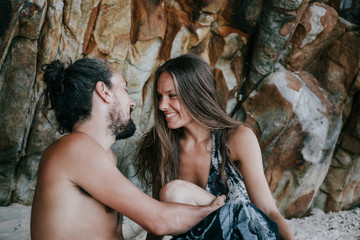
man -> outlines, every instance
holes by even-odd
[[[117,213],[123,214],[139,224],[147,231],[152,232],[157,235],[174,234],[185,232],[209,214],[224,204],[224,197],[217,198],[210,205],[198,207],[183,204],[167,203],[156,201],[144,193],[124,177],[116,167],[116,157],[110,147],[116,140],[131,136],[136,129],[130,115],[135,106],[133,100],[129,98],[126,88],[127,84],[119,73],[111,69],[105,61],[93,59],[83,58],[66,67],[63,63],[57,60],[45,66],[44,81],[46,85],[45,92],[45,107],[50,104],[55,113],[59,127],[60,133],[70,132],[49,146],[40,160],[37,184],[33,202],[31,218],[31,240],[72,239],[123,239],[117,219]]]

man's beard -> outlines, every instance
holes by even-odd
[[[125,139],[130,137],[133,136],[134,133],[136,129],[136,127],[132,119],[129,119],[127,123],[125,124],[121,124],[119,128],[115,129],[114,133],[116,140]]]
[[[129,137],[133,136],[134,133],[136,129],[136,127],[132,119],[130,117],[127,122],[123,122],[121,115],[116,109],[116,107],[114,107],[110,113],[110,122],[109,129],[113,135],[114,135],[116,140],[125,139]]]

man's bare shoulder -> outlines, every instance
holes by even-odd
[[[88,135],[84,133],[78,132],[73,132],[75,133],[70,133],[63,136],[54,141],[48,148],[48,149],[53,148],[65,148],[69,150],[73,148],[83,147],[87,147],[89,145],[95,147],[101,147],[93,138]]]
[[[56,173],[56,174],[65,173],[69,173],[79,167],[86,161],[90,161],[96,157],[107,157],[104,149],[93,139],[89,136],[85,134],[81,133],[70,133],[61,137],[52,143],[44,152],[40,161],[39,174],[42,174],[43,171],[49,174]]]
[[[54,157],[56,156],[63,157],[71,155],[91,154],[92,151],[104,151],[104,149],[93,139],[89,136],[83,133],[70,133],[61,137],[52,143],[45,151],[43,155],[45,157]]]

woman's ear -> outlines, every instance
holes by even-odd
[[[103,101],[109,103],[111,100],[111,94],[108,88],[105,84],[104,82],[100,81],[99,80],[96,84],[95,89],[96,92]]]

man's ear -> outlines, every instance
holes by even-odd
[[[105,84],[104,82],[100,81],[99,81],[96,83],[95,90],[98,94],[100,98],[104,101],[108,103],[111,101],[111,94],[108,88]]]

